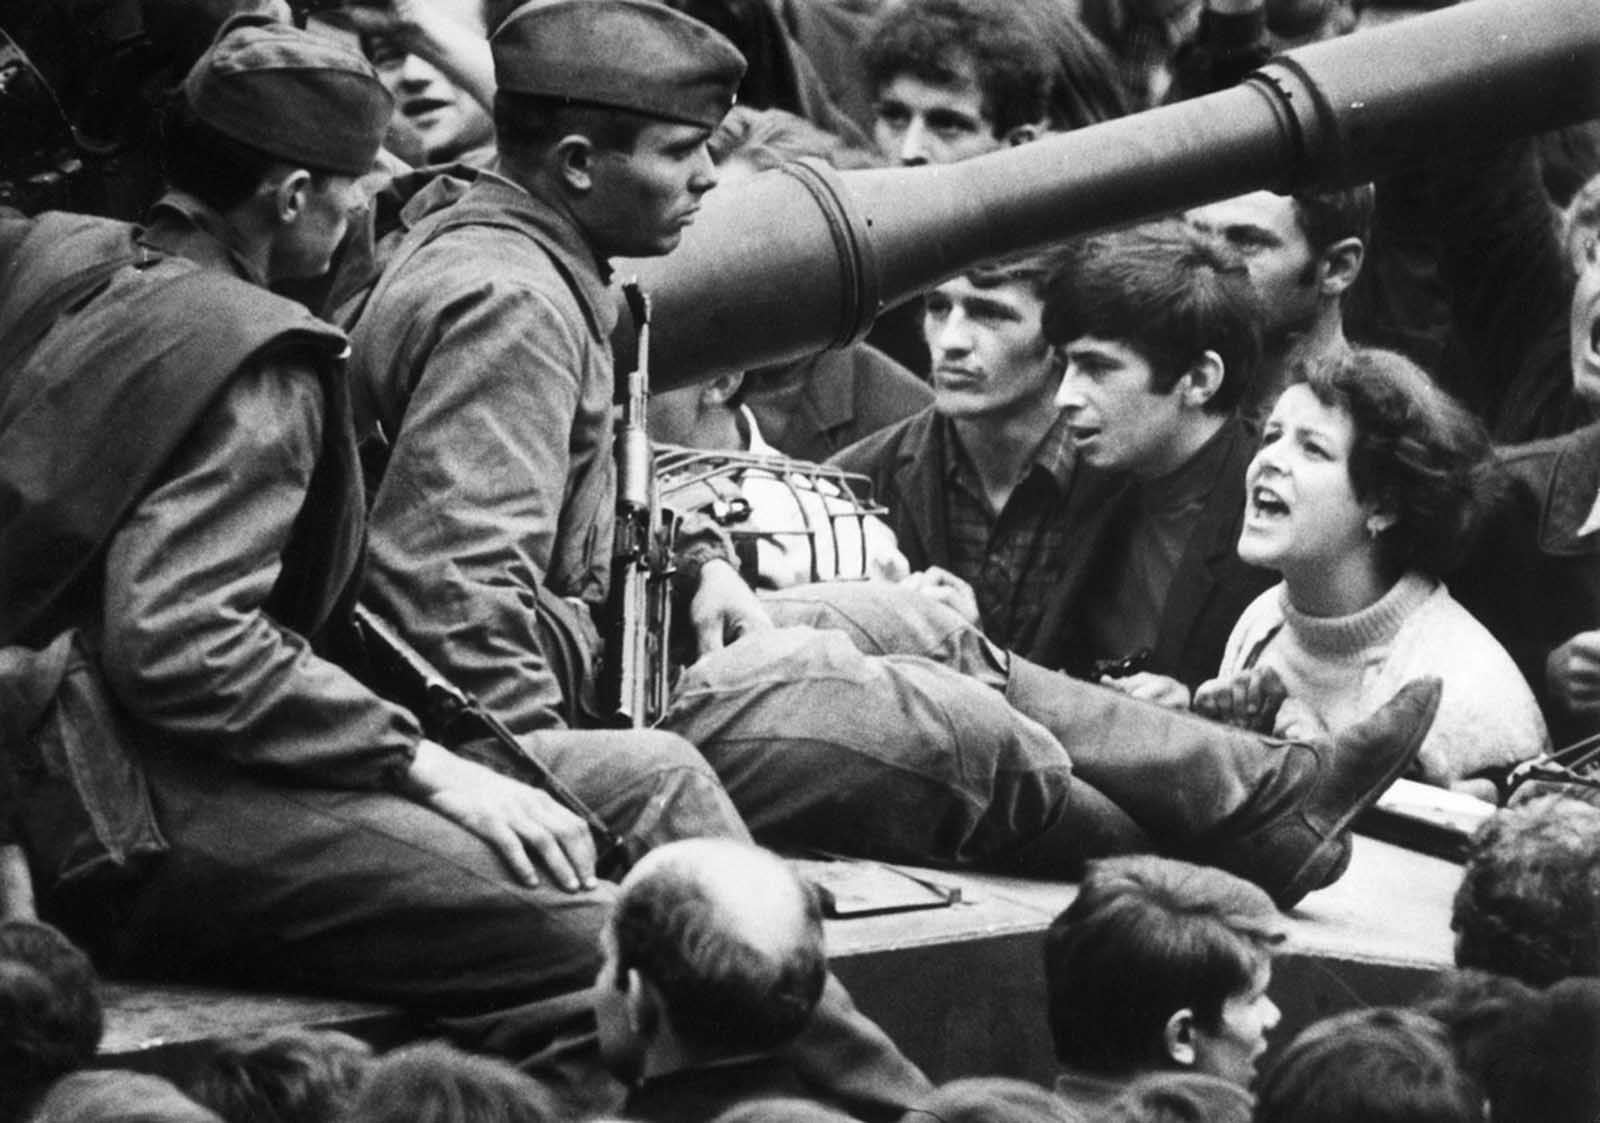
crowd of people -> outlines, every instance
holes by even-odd
[[[635,434],[613,428],[639,302],[618,299],[613,267],[672,255],[688,231],[716,239],[704,201],[806,159],[817,176],[888,167],[908,177],[1230,86],[1275,51],[1397,17],[1344,0],[349,0],[129,0],[0,9],[0,800],[0,978],[0,1120],[184,1119],[239,1122],[753,1119],[1592,1120],[1600,1094],[1600,812],[1579,796],[1516,785],[1517,766],[1600,729],[1600,187],[1600,120],[1333,190],[1255,191],[999,260],[957,261],[926,294],[880,313],[868,339],[732,373],[653,364],[648,430],[679,511],[653,593],[671,630],[640,646],[674,672],[649,727],[620,720],[602,684],[625,661],[617,593],[642,542],[626,488]],[[935,1089],[829,973],[816,893],[772,852],[795,850],[1082,881],[1044,941],[1054,1088],[978,1076]],[[1279,1015],[1268,993],[1284,912],[1346,871],[1352,823],[1402,777],[1500,809],[1476,838],[1454,910],[1460,967],[1414,1008],[1360,1011],[1305,1028],[1256,1074]],[[360,1041],[310,1031],[227,1042],[183,1084],[90,1068],[102,1029],[95,971],[373,998],[406,1007],[448,1039],[376,1057]],[[424,663],[471,711],[406,677]],[[721,457],[715,486],[673,477]]]

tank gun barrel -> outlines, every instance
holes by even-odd
[[[858,340],[881,311],[977,264],[1255,189],[1292,190],[1346,186],[1431,159],[1600,116],[1600,2],[1593,0],[1474,0],[1298,50],[1273,59],[1234,88],[951,165],[839,173],[814,160],[792,164],[706,196],[700,217],[670,256],[633,263],[656,303],[651,365],[659,387],[789,359]]]

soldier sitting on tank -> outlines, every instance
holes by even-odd
[[[459,197],[419,195],[408,215],[412,224],[352,330],[354,382],[392,446],[373,499],[369,593],[444,674],[473,692],[558,773],[602,802],[628,798],[615,767],[695,771],[686,740],[711,762],[758,839],[896,859],[1074,875],[1087,854],[1160,845],[1228,866],[1290,901],[1336,877],[1348,852],[1349,816],[1409,760],[1432,703],[1424,686],[1340,746],[1273,743],[1049,674],[1038,682],[1026,714],[1007,700],[1025,692],[1003,657],[956,617],[936,617],[955,645],[932,645],[945,659],[868,656],[841,630],[776,625],[723,553],[699,540],[679,562],[699,657],[684,672],[655,730],[605,731],[593,703],[592,672],[601,651],[587,617],[607,589],[616,495],[611,465],[613,372],[607,337],[615,311],[604,281],[607,259],[669,252],[716,178],[705,143],[730,104],[738,56],[704,27],[638,0],[525,4],[494,34],[499,161]],[[565,61],[633,58],[614,46],[627,40],[684,63],[654,76]]]

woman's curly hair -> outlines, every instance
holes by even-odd
[[[1487,432],[1481,422],[1441,389],[1420,368],[1402,355],[1381,349],[1357,347],[1305,370],[1304,382],[1322,404],[1344,410],[1351,418],[1354,436],[1347,464],[1355,496],[1362,502],[1373,502],[1396,520],[1379,538],[1384,564],[1396,575],[1412,569],[1434,577],[1444,576],[1461,557],[1499,488],[1500,475]]]

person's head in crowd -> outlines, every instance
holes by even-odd
[[[1256,1123],[1483,1123],[1483,1095],[1459,1066],[1443,1026],[1433,1019],[1410,1009],[1375,1008],[1343,1014],[1317,1022],[1298,1035],[1263,1073],[1257,1087]]]
[[[1081,13],[1085,25],[1108,47],[1117,61],[1134,110],[1160,104],[1172,81],[1174,60],[1180,48],[1195,37],[1205,5],[1204,0],[1082,0]]]
[[[426,1043],[397,1049],[373,1063],[359,1092],[342,1117],[343,1123],[558,1123],[568,1117],[559,1098],[546,1086],[501,1060],[469,1054],[442,1043]]]
[[[500,168],[517,183],[571,218],[600,257],[660,255],[674,248],[717,178],[707,141],[730,109],[745,62],[727,40],[699,21],[647,0],[534,0],[513,10],[491,36],[497,88],[494,113]],[[631,44],[631,51],[616,50],[617,43]]]
[[[148,1074],[115,1070],[76,1072],[57,1081],[28,1118],[28,1123],[232,1123],[185,1096],[168,1080]]]
[[[817,1101],[795,1097],[769,1097],[740,1102],[716,1115],[711,1123],[850,1123],[852,1117]]]
[[[1420,368],[1400,354],[1373,348],[1354,348],[1311,367],[1304,381],[1284,389],[1264,427],[1260,449],[1246,471],[1247,505],[1238,548],[1241,559],[1282,574],[1290,602],[1308,612],[1333,595],[1354,603],[1372,603],[1408,572],[1438,579],[1454,565],[1475,528],[1489,481],[1490,445],[1482,424],[1438,387]]]
[[[1446,1027],[1460,1065],[1477,1083],[1488,1103],[1488,1117],[1496,1123],[1593,1123],[1600,1114],[1600,979],[1574,977],[1539,990],[1505,976],[1476,971],[1456,971],[1435,982],[1416,1006]]]
[[[0,1123],[22,1118],[30,1104],[56,1080],[89,1064],[95,1057],[103,1031],[104,1017],[97,976],[87,956],[54,927],[33,921],[11,920],[0,924],[0,1090]]]
[[[1055,416],[1054,399],[1063,371],[1059,356],[1045,339],[1043,324],[1045,286],[1070,251],[1056,250],[980,267],[933,288],[924,298],[923,333],[930,352],[930,379],[935,391],[935,407],[942,416],[994,426],[1018,419],[1050,419]]]
[[[718,168],[720,181],[725,184],[804,158],[820,159],[840,170],[882,166],[882,161],[872,153],[852,147],[836,136],[791,113],[775,109],[759,110],[736,104],[709,139],[710,153]]]
[[[742,431],[740,411],[745,392],[745,374],[731,371],[703,381],[675,387],[651,394],[647,426],[651,440],[658,445],[676,445],[710,451],[744,451],[748,445],[748,435]]]
[[[875,101],[874,139],[885,159],[907,166],[952,163],[1036,138],[1048,127],[1054,62],[1025,13],[1011,0],[903,0],[886,6],[870,31],[862,56]]]
[[[373,69],[359,54],[323,37],[256,16],[231,20],[188,74],[164,121],[161,155],[169,185],[196,198],[220,216],[235,246],[247,246],[266,282],[312,278],[325,273],[346,230],[350,212],[364,200],[357,181],[373,167],[393,103]]]
[[[324,1030],[294,1029],[254,1036],[221,1040],[184,1082],[184,1091],[195,1101],[211,1109],[231,1123],[340,1123],[372,1063],[373,1053],[368,1045],[346,1034]]]
[[[947,1082],[916,1104],[902,1116],[900,1123],[1072,1123],[1073,1116],[1061,1099],[1042,1087],[1020,1080],[1002,1077],[972,1077]]]
[[[630,1081],[776,1049],[796,1038],[808,1024],[827,976],[820,907],[814,893],[776,856],[751,845],[716,839],[681,840],[650,852],[624,879],[610,920],[602,934],[603,963],[596,982],[595,999],[602,1059],[615,1075]]]
[[[1570,355],[1574,389],[1577,395],[1591,403],[1600,402],[1600,177],[1596,177],[1578,192],[1565,213],[1565,244],[1577,278],[1570,310]]]
[[[395,102],[389,143],[404,157],[416,156],[415,162],[444,163],[491,148],[493,140],[493,127],[489,111],[476,97],[458,85],[427,58],[410,49],[405,33],[398,27],[385,27],[381,21],[364,21],[360,37],[361,48],[372,63]],[[487,33],[479,0],[429,0],[440,7],[443,18],[451,19],[473,34],[485,38]]]
[[[1335,191],[1287,195],[1261,190],[1192,209],[1184,215],[1190,224],[1225,241],[1244,261],[1261,303],[1262,346],[1269,362],[1285,365],[1296,357],[1317,357],[1344,345],[1341,301],[1359,276],[1370,237],[1376,198],[1371,183]],[[1271,386],[1264,379],[1256,397],[1268,406],[1290,373],[1277,370]]]
[[[1049,925],[1044,950],[1048,1018],[1057,1061],[1069,1071],[1120,1079],[1169,1069],[1206,1073],[1247,1087],[1280,1013],[1268,996],[1273,948],[1283,939],[1282,917],[1264,890],[1222,870],[1143,854],[1091,862],[1074,901]]]
[[[1070,5],[1054,0],[1017,0],[1018,10],[1035,24],[1035,32],[1054,61],[1048,106],[1049,130],[1062,133],[1126,115],[1133,108],[1114,58],[1102,41],[1086,26]]]
[[[1164,1072],[1144,1075],[1133,1081],[1097,1118],[1096,1123],[1251,1123],[1254,1102],[1248,1091],[1232,1080],[1197,1072]]]
[[[1506,807],[1487,819],[1472,839],[1452,910],[1456,965],[1512,976],[1534,985],[1545,985],[1569,976],[1600,976],[1600,810],[1577,798],[1549,793]]]
[[[1047,281],[1043,326],[1046,339],[1062,352],[1066,364],[1056,403],[1065,410],[1079,458],[1099,468],[1127,472],[1146,479],[1162,476],[1182,465],[1206,443],[1236,409],[1252,383],[1259,355],[1258,304],[1243,263],[1222,244],[1170,221],[1089,240]]]
[[[1359,16],[1355,0],[1266,0],[1265,11],[1270,40],[1274,51],[1283,51],[1348,34],[1356,29]]]

